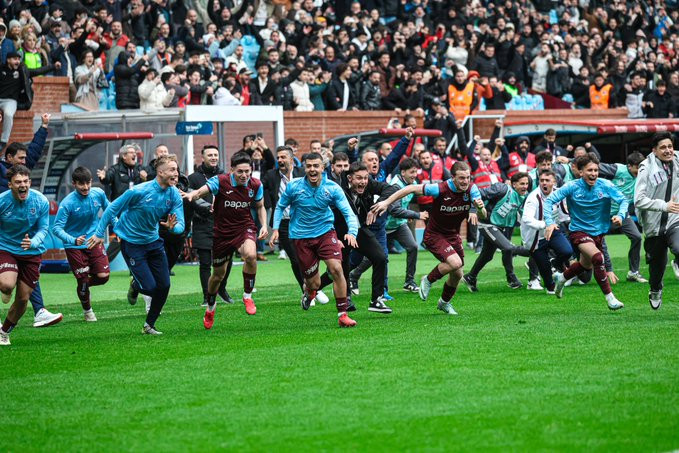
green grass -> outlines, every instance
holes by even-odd
[[[679,448],[679,284],[668,267],[664,306],[654,313],[647,303],[647,285],[620,282],[613,290],[626,305],[625,310],[611,314],[596,286],[568,287],[563,300],[524,289],[513,291],[506,287],[498,256],[479,278],[479,294],[471,295],[463,286],[453,302],[460,315],[450,318],[434,309],[442,284],[436,284],[427,303],[401,291],[405,256],[390,256],[394,313],[389,316],[367,313],[368,278],[363,278],[354,330],[337,329],[334,305],[318,306],[303,313],[288,262],[272,260],[259,266],[256,317],[247,317],[241,304],[218,307],[215,328],[207,333],[202,327],[197,267],[178,267],[166,308],[157,325],[166,334],[158,338],[142,337],[143,301],[131,308],[125,298],[128,276],[118,273],[106,287],[92,289],[98,324],[84,324],[71,275],[44,275],[41,281],[49,308],[62,311],[66,320],[54,328],[32,329],[30,311],[12,335],[12,347],[0,349],[4,393],[0,398],[0,451],[184,451],[227,450],[622,450],[666,451]],[[608,240],[619,276],[626,275],[626,239],[616,236]],[[436,261],[424,251],[418,261],[418,276],[430,270]],[[236,267],[229,288],[237,296],[243,283]],[[524,259],[515,259],[518,275],[525,281]],[[467,268],[476,256],[467,250]]]

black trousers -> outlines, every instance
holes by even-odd
[[[529,256],[529,249],[514,245],[511,241],[514,228],[510,227],[502,227],[486,224],[480,224],[479,230],[483,236],[484,240],[481,252],[477,258],[469,274],[475,278],[486,264],[492,260],[495,252],[499,248],[502,252],[502,261],[507,277],[508,278],[514,274],[513,261],[513,255]]]
[[[659,291],[664,287],[662,282],[667,264],[667,253],[668,247],[675,257],[675,260],[679,260],[679,226],[675,226],[663,235],[654,237],[646,237],[644,243],[644,247],[646,255],[646,260],[649,266],[649,272],[650,276],[649,281],[651,291]]]
[[[296,250],[289,236],[289,225],[290,221],[286,219],[281,220],[279,228],[279,246],[286,252],[294,275],[301,289],[303,287],[304,279],[301,271],[299,265],[296,253]]]
[[[202,290],[204,296],[207,296],[208,292],[208,283],[212,268],[212,249],[196,249],[199,261],[199,273]],[[230,274],[232,266],[232,260],[229,260],[227,266],[225,276],[220,285],[218,292],[222,292],[226,287],[226,283]]]
[[[164,242],[164,247],[166,254],[168,262],[169,270],[171,270],[177,262],[184,248],[185,239],[183,235],[177,235],[167,232],[163,232],[161,231],[160,235]]]
[[[371,301],[375,301],[384,294],[384,281],[386,272],[387,258],[383,249],[376,237],[366,228],[360,228],[357,237],[358,248],[356,250],[362,255],[371,261],[373,269],[371,283],[372,288],[371,293]],[[343,269],[345,280],[349,282],[349,274],[351,270],[350,263],[350,256],[351,248],[345,243],[342,251]]]

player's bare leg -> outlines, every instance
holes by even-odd
[[[447,314],[452,315],[456,315],[457,313],[452,306],[451,301],[455,294],[460,281],[463,276],[463,263],[459,255],[453,254],[448,257],[445,262],[439,264],[439,271],[443,271],[443,275],[448,275],[447,279],[444,283],[442,294],[438,302],[437,308]]]
[[[27,309],[28,301],[33,289],[25,283],[17,280],[17,273],[11,272],[4,272],[0,278],[0,291],[4,294],[11,293],[12,285],[13,280],[16,290],[14,301],[11,306],[0,330],[0,345],[10,345],[9,334],[17,324]]]

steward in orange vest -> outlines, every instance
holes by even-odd
[[[609,83],[604,85],[605,80],[602,74],[597,73],[594,80],[594,84],[590,85],[589,90],[590,105],[592,109],[601,110],[613,107],[611,103],[613,99],[612,92],[614,87]]]

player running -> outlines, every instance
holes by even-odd
[[[554,206],[566,198],[571,218],[569,240],[580,252],[580,259],[572,264],[562,273],[554,273],[556,297],[562,298],[564,287],[567,281],[592,268],[595,278],[605,296],[609,309],[616,310],[623,308],[624,304],[617,299],[612,292],[604,263],[603,248],[604,235],[609,231],[611,224],[620,227],[628,212],[628,201],[619,189],[608,180],[599,179],[599,159],[592,153],[577,158],[576,165],[582,177],[565,185],[545,199],[544,210],[544,219],[546,227],[543,239],[550,241],[553,232],[558,228],[552,213]],[[619,204],[618,213],[610,218],[612,200]]]
[[[332,276],[334,293],[338,314],[339,327],[353,327],[357,323],[348,316],[347,285],[342,266],[342,243],[338,240],[334,228],[334,217],[330,206],[336,207],[343,215],[348,226],[348,232],[343,236],[346,243],[353,248],[357,247],[356,237],[359,226],[358,220],[351,208],[341,187],[329,179],[323,170],[323,160],[320,154],[313,152],[307,155],[304,162],[305,177],[291,181],[286,187],[285,191],[279,199],[274,215],[273,231],[270,241],[272,246],[278,241],[280,224],[285,210],[290,206],[290,223],[289,236],[293,241],[300,267],[305,280],[305,286],[301,301],[302,308],[307,310],[315,296],[316,291],[320,287],[319,260],[324,261],[328,271]]]
[[[238,252],[244,261],[242,274],[244,287],[243,301],[247,315],[256,315],[256,307],[252,296],[257,270],[257,258],[256,241],[267,238],[266,213],[263,201],[263,187],[261,181],[251,177],[252,169],[252,160],[246,152],[238,152],[232,156],[230,173],[213,176],[200,188],[183,195],[189,202],[196,198],[201,198],[211,193],[214,197],[214,219],[213,242],[213,271],[208,282],[207,307],[203,320],[204,327],[209,330],[213,326],[216,307],[216,297],[221,283],[225,276],[228,263],[232,260],[234,252]],[[262,226],[258,234],[251,211],[253,204],[256,209],[259,221]]]
[[[136,304],[139,292],[152,296],[152,301],[141,334],[159,335],[163,333],[155,329],[155,324],[166,301],[170,287],[170,277],[167,257],[158,231],[160,219],[168,217],[162,224],[174,234],[182,234],[185,225],[182,198],[176,186],[179,174],[176,155],[170,154],[158,158],[156,162],[157,175],[154,180],[134,186],[110,204],[101,217],[94,235],[88,239],[88,248],[93,249],[102,244],[106,229],[118,217],[113,230],[121,240],[121,252],[133,276],[128,293],[128,300],[132,305]]]
[[[468,219],[472,205],[476,206],[479,218],[483,219],[488,216],[478,188],[471,183],[470,168],[465,162],[455,162],[451,169],[452,179],[435,184],[409,185],[399,190],[384,201],[377,203],[371,211],[371,221],[376,216],[386,211],[390,204],[410,194],[430,196],[434,198],[423,241],[427,248],[440,262],[430,273],[422,278],[419,289],[420,299],[427,300],[432,284],[448,274],[437,308],[447,314],[452,315],[457,314],[451,303],[463,274],[464,252],[459,232],[462,221]]]
[[[99,188],[92,188],[92,173],[85,167],[78,167],[73,171],[72,182],[75,190],[62,200],[53,226],[54,235],[62,240],[69,264],[77,282],[77,295],[83,308],[85,322],[96,322],[97,318],[91,307],[90,294],[90,287],[104,284],[108,281],[110,272],[108,258],[102,244],[89,249],[86,243],[87,239],[95,233],[99,220],[99,211],[107,209],[109,202],[104,192]]]
[[[43,194],[31,189],[30,170],[22,165],[15,165],[6,171],[9,190],[0,195],[0,289],[2,301],[6,304],[11,301],[12,292],[16,288],[14,302],[11,306],[0,330],[0,345],[10,345],[9,335],[26,311],[28,301],[39,280],[42,253],[46,250],[44,243],[49,227],[49,202]]]

